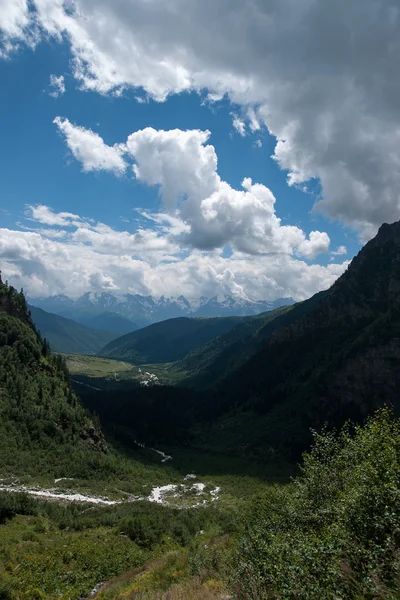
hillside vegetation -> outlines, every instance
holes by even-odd
[[[87,596],[102,581],[90,597],[106,600],[220,600],[229,597],[235,600],[397,600],[400,592],[400,423],[386,407],[361,426],[345,425],[338,434],[329,430],[309,435],[309,425],[322,419],[315,399],[330,397],[330,405],[321,404],[331,423],[342,423],[353,412],[358,421],[362,410],[372,412],[375,406],[397,397],[398,288],[397,231],[394,227],[365,248],[348,271],[329,291],[273,316],[261,316],[245,343],[257,348],[253,357],[210,391],[158,386],[109,395],[97,392],[89,397],[120,448],[107,447],[98,423],[87,414],[71,390],[64,360],[50,354],[48,342],[38,334],[27,311],[24,297],[8,285],[0,285],[0,477],[5,481],[15,481],[15,477],[60,485],[78,491],[95,490],[118,503],[111,506],[97,505],[93,496],[89,504],[46,502],[0,490],[0,598],[10,600],[69,600]],[[279,455],[295,455],[311,439],[314,447],[304,455],[301,475],[290,483],[273,484],[268,475],[271,466],[249,462],[249,453],[273,459],[276,469],[282,471]],[[160,440],[181,445],[170,461],[162,464],[156,445]],[[148,501],[162,484],[170,490],[168,500],[177,504],[160,506]],[[205,496],[197,495],[184,475],[196,472],[204,483]],[[246,464],[239,458],[203,453],[212,447],[246,455]],[[334,389],[313,387],[329,368],[330,382],[339,382]],[[352,365],[352,378],[343,380],[343,370]],[[137,437],[154,447],[138,448]],[[204,497],[210,500],[194,509],[190,507]],[[340,341],[344,360],[336,360]],[[354,389],[353,402],[343,401]]]
[[[345,272],[330,289],[296,305],[241,321],[224,333],[211,339],[168,368],[186,371],[186,377],[178,385],[189,387],[183,395],[172,389],[146,390],[84,396],[84,401],[108,423],[120,426],[128,418],[133,430],[137,429],[136,415],[140,414],[147,430],[159,432],[162,441],[170,443],[173,435],[201,448],[213,451],[259,457],[268,460],[283,456],[296,461],[311,442],[310,427],[321,428],[326,421],[331,426],[339,426],[348,418],[360,422],[369,414],[386,403],[398,413],[400,405],[400,223],[382,226],[377,236],[364,247]],[[151,346],[149,352],[157,352],[156,337],[148,336],[149,327],[136,335],[145,334],[144,342]],[[158,409],[163,413],[163,432],[156,422]],[[178,344],[178,336],[175,340],[177,353],[186,351],[187,347]],[[176,333],[175,320],[164,325]]]
[[[39,308],[31,306],[30,309],[32,319],[36,327],[40,332],[42,336],[46,338],[50,344],[52,351],[64,353],[89,354],[95,354],[108,343],[117,337],[119,333],[112,333],[109,331],[98,330],[87,327],[74,321],[55,314],[49,313]]]
[[[117,335],[123,335],[135,331],[140,328],[139,325],[127,318],[117,313],[106,311],[105,312],[92,316],[84,318],[80,322],[85,325],[94,329],[112,332],[117,338]]]
[[[228,331],[242,321],[245,317],[207,318],[189,318],[183,317],[165,321],[151,325],[140,330],[121,337],[108,344],[98,355],[113,359],[130,361],[139,364],[147,364],[172,362],[182,359],[190,352],[201,346],[210,340]]]
[[[240,600],[266,600],[307,598],[307,600],[398,600],[400,592],[400,423],[393,419],[389,411],[385,409],[369,420],[364,427],[345,426],[338,436],[331,433],[315,435],[313,450],[305,455],[301,476],[288,488],[273,488],[251,502],[247,510],[246,523],[238,554],[238,567],[234,579],[235,599]]]
[[[265,485],[252,498],[238,501],[226,507],[217,504],[211,507],[178,510],[144,503],[127,503],[111,508],[58,505],[33,500],[23,496],[0,493],[0,594],[6,600],[49,600],[87,597],[96,583],[105,582],[92,597],[105,600],[220,600],[229,597],[235,600],[338,600],[397,600],[400,592],[400,556],[399,529],[400,499],[400,424],[386,408],[359,427],[345,426],[338,435],[326,432],[314,435],[314,447],[305,455],[301,474],[289,485]],[[239,497],[246,482],[244,477],[242,486],[237,491]]]
[[[69,383],[69,375],[63,358],[52,356],[47,341],[41,338],[35,329],[28,314],[24,296],[11,287],[0,283],[0,467],[2,474],[20,472],[28,463],[30,467],[35,466],[35,454],[43,453],[51,458],[53,451],[58,456],[62,447],[66,451],[75,447],[84,450],[105,451],[105,444],[100,431],[96,428],[77,398],[72,392]]]
[[[247,317],[226,333],[215,337],[206,344],[189,354],[183,359],[175,363],[174,368],[179,372],[185,372],[189,374],[181,381],[181,385],[200,389],[211,388],[219,381],[228,376],[248,361],[265,342],[279,329],[289,324],[313,309],[319,302],[324,293],[316,295],[311,301],[286,306],[252,317]]]
[[[91,417],[71,388],[68,370],[63,357],[51,355],[48,342],[39,335],[28,313],[24,295],[8,285],[0,284],[0,479],[7,482],[16,478],[29,482],[42,481],[54,485],[54,480],[60,478],[72,478],[85,489],[124,488],[127,492],[140,491],[145,481],[169,483],[169,478],[157,465],[148,468],[139,461],[130,460],[106,443],[97,418]]]
[[[246,364],[230,375],[218,391],[220,414],[226,413],[218,427],[224,427],[225,442],[237,446],[238,438],[237,433],[240,420],[251,433],[243,446],[255,450],[268,447],[274,453],[285,447],[297,454],[310,443],[309,427],[322,427],[326,421],[333,425],[340,425],[348,418],[360,420],[386,403],[399,410],[400,384],[400,223],[381,226],[378,235],[366,245],[354,259],[348,269],[315,305],[315,297],[301,304],[302,310],[312,308],[288,325],[277,330]],[[217,429],[210,432],[210,437],[218,438]],[[288,316],[294,315],[295,306]],[[250,424],[253,419],[254,429]]]

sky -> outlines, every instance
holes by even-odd
[[[394,0],[246,0],[0,0],[0,269],[13,286],[22,287],[32,297],[66,294],[75,298],[88,291],[196,298],[230,295],[240,298],[271,300],[288,296],[300,301],[331,285],[382,223],[400,219],[400,9]]]

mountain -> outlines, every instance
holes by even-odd
[[[89,292],[75,300],[62,295],[45,298],[30,299],[31,304],[43,309],[77,321],[86,325],[91,318],[106,313],[116,313],[133,322],[135,327],[144,327],[151,324],[172,318],[185,317],[219,317],[256,315],[262,312],[269,311],[287,304],[294,304],[292,299],[279,299],[273,302],[265,301],[253,301],[249,299],[226,296],[222,299],[201,297],[198,301],[189,302],[183,295],[176,298],[162,296],[157,299],[151,296],[144,296],[137,294],[116,295],[106,292],[97,293]],[[99,327],[99,320],[95,326]]]
[[[282,325],[286,315],[286,320],[291,318],[291,314],[296,306],[290,305],[257,315],[243,318],[240,322],[223,334],[213,338],[205,344],[191,352],[175,364],[175,369],[180,372],[187,372],[188,376],[182,381],[180,385],[196,388],[210,388],[226,375],[244,363],[251,357],[266,338]],[[298,312],[295,310],[294,315]]]
[[[251,359],[222,383],[217,391],[218,399],[219,425],[209,433],[212,437],[223,427],[226,445],[257,452],[268,447],[272,453],[284,447],[298,453],[311,441],[310,427],[320,428],[326,421],[331,425],[340,425],[347,419],[359,421],[379,407],[389,403],[399,413],[400,405],[400,221],[391,225],[383,224],[376,237],[368,243],[353,260],[348,269],[327,292],[302,303],[303,314],[286,326],[279,328]],[[252,427],[251,435],[245,427]]]
[[[290,298],[282,298],[273,302],[263,301],[252,301],[248,299],[237,299],[230,296],[226,296],[220,301],[218,297],[208,298],[201,297],[199,307],[193,312],[193,316],[198,317],[212,317],[237,316],[244,316],[257,315],[261,313],[267,312],[287,305],[291,305],[295,302]]]
[[[139,364],[173,362],[181,359],[210,340],[228,331],[244,319],[240,317],[214,318],[204,319],[200,318],[189,318],[181,317],[160,322],[121,337],[114,340],[101,350],[99,356],[129,361]]]
[[[82,325],[74,321],[55,314],[50,313],[30,305],[31,317],[36,327],[40,332],[43,337],[47,339],[50,344],[52,350],[56,352],[82,354],[95,354],[108,343],[118,335],[107,331],[98,331]]]
[[[184,383],[190,388],[177,390],[173,388],[138,390],[110,397],[101,394],[88,401],[108,423],[122,426],[127,422],[134,423],[139,411],[148,431],[156,430],[168,445],[178,438],[207,450],[267,458],[284,457],[297,460],[301,452],[313,442],[310,428],[339,427],[348,419],[359,422],[385,404],[400,412],[400,222],[391,225],[383,224],[375,238],[368,243],[353,260],[347,270],[330,289],[294,306],[252,319],[247,318],[178,359],[180,343],[175,338],[177,366],[190,372]],[[157,423],[157,406],[164,407],[163,433]]]
[[[37,470],[40,462],[47,470],[51,462],[55,467],[59,459],[58,468],[62,468],[61,462],[71,461],[72,453],[93,450],[105,450],[105,444],[101,432],[94,424],[70,388],[68,371],[64,361],[60,356],[52,356],[48,345],[38,333],[28,313],[25,298],[12,287],[2,284],[0,279],[0,462],[1,472],[15,475],[21,472],[25,475],[28,468]]]
[[[139,327],[136,323],[118,314],[118,313],[107,311],[94,316],[86,318],[82,318],[80,322],[90,328],[100,330],[111,332],[115,334],[123,335],[137,330]]]

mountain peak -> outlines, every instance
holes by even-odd
[[[75,301],[63,296],[59,297],[55,296],[45,299],[31,300],[31,304],[47,311],[82,322],[82,318],[99,315],[105,312],[111,312],[116,313],[142,327],[157,322],[172,318],[183,317],[249,316],[258,314],[286,304],[292,304],[294,301],[278,299],[272,302],[227,295],[220,298],[216,295],[210,298],[203,296],[197,300],[189,300],[183,295],[176,297],[170,297],[162,295],[157,299],[151,296],[144,296],[137,294],[114,295],[109,292],[87,292]]]

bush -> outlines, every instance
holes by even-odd
[[[22,493],[18,493],[0,492],[0,524],[4,524],[6,520],[11,519],[17,514],[28,515],[36,514],[37,505],[34,499],[31,498],[28,494]]]
[[[287,489],[273,489],[253,502],[246,519],[246,528],[242,537],[239,563],[234,585],[239,599],[286,599],[304,598],[308,600],[337,599],[399,599],[400,584],[400,422],[395,420],[388,409],[383,409],[367,421],[364,427],[358,426],[353,429],[348,425],[337,435],[330,433],[315,434],[314,448],[305,457],[301,476]]]

